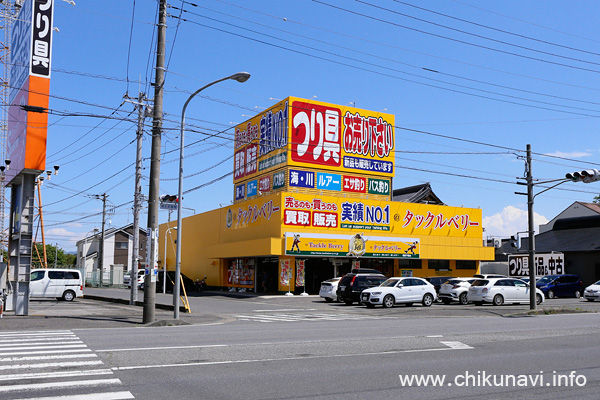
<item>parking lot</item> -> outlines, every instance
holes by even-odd
[[[285,296],[281,295],[259,296],[251,295],[234,297],[224,292],[207,292],[189,297],[191,313],[180,312],[181,322],[193,324],[228,323],[236,321],[269,320],[291,321],[300,320],[323,320],[387,318],[409,319],[418,318],[440,318],[506,317],[513,318],[527,316],[530,312],[528,304],[495,306],[491,305],[476,306],[472,304],[467,305],[434,303],[430,308],[417,304],[411,306],[397,305],[392,308],[377,307],[370,309],[362,305],[354,304],[349,306],[338,302],[328,303],[318,296]],[[87,297],[70,302],[59,301],[52,299],[30,300],[29,316],[16,316],[10,312],[4,313],[4,318],[0,320],[0,330],[101,328],[143,326],[143,307],[114,302],[118,299],[127,299],[128,289],[93,289],[87,291]],[[548,314],[570,312],[600,312],[600,302],[589,302],[583,299],[569,298],[547,299],[538,309],[540,314]],[[173,310],[156,308],[156,319],[166,324],[173,323]],[[172,297],[168,295],[159,295],[156,300],[164,305],[172,304]]]

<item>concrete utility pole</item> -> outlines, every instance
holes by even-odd
[[[528,238],[529,256],[530,300],[530,310],[537,310],[536,295],[536,281],[535,260],[534,213],[533,215],[534,200],[533,187],[534,189],[532,170],[531,145],[527,144],[526,162],[527,168],[526,174],[528,207]]]
[[[147,264],[144,287],[143,323],[155,322],[156,278],[155,272],[158,264],[158,216],[161,142],[163,111],[163,99],[165,52],[166,24],[166,8],[167,4],[166,0],[159,0],[159,19],[157,37],[157,48],[155,78],[154,84],[155,88],[153,117],[151,156],[148,202],[148,214],[147,233],[148,237],[147,256]]]
[[[95,196],[99,199],[102,198],[103,204],[102,220],[101,231],[101,237],[99,245],[99,271],[100,269],[99,278],[99,287],[103,286],[104,259],[104,240],[105,232],[106,200],[107,196],[105,192],[104,194]]]
[[[144,120],[146,116],[147,106],[144,102],[146,100],[144,93],[140,92],[138,96],[137,102],[132,101],[128,98],[124,101],[134,103],[138,108],[138,118],[137,141],[135,176],[133,232],[133,242],[131,270],[131,287],[130,300],[129,304],[133,305],[137,300],[138,293],[137,282],[140,256],[139,251],[139,231],[140,227],[139,218],[140,211],[142,207],[142,200],[143,196],[141,192],[142,164],[142,153]]]

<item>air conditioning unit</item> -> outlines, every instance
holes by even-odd
[[[501,239],[493,239],[493,244],[495,248],[500,248],[502,245]]]

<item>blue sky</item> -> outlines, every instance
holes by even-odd
[[[396,171],[393,188],[430,182],[435,193],[448,205],[483,208],[485,235],[506,237],[527,229],[526,197],[513,193],[526,189],[514,183],[524,175],[525,146],[531,143],[534,154],[533,175],[540,181],[562,178],[566,172],[599,167],[600,68],[598,2],[449,0],[441,1],[361,1],[321,0],[270,1],[210,0],[194,3],[171,0],[168,12],[166,81],[164,103],[165,114],[160,193],[177,193],[179,113],[188,95],[207,83],[242,70],[253,76],[244,84],[226,80],[196,96],[186,111],[185,190],[198,187],[184,197],[184,217],[232,203],[233,127],[289,95],[394,114],[396,123]],[[156,43],[157,0],[76,0],[76,6],[57,0],[55,5],[50,109],[57,112],[49,116],[47,169],[60,164],[59,174],[42,186],[46,240],[72,252],[76,241],[101,224],[101,202],[93,196],[106,192],[111,207],[110,226],[119,227],[132,222],[136,118],[132,103],[123,103],[123,96],[137,97],[140,90],[152,99]],[[535,210],[543,224],[575,201],[591,202],[600,190],[597,184],[567,183],[536,197]],[[143,194],[148,194],[151,118],[145,119]],[[168,211],[160,211],[160,223],[167,221]],[[141,214],[141,227],[147,226],[147,214]]]

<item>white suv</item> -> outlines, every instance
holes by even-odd
[[[440,290],[438,294],[439,299],[445,304],[449,304],[453,301],[459,302],[462,306],[468,304],[468,291],[471,284],[478,278],[472,277],[467,278],[455,278],[451,279],[444,283],[440,286]]]
[[[505,303],[530,303],[530,285],[518,279],[508,278],[490,278],[488,279],[478,279],[473,282],[469,288],[468,293],[468,300],[476,305],[481,305],[485,302],[499,306]],[[536,288],[536,303],[541,304],[545,298],[543,292]]]

